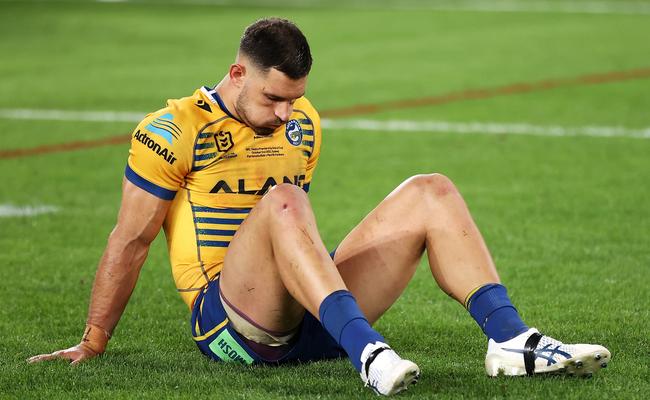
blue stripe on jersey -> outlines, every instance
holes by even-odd
[[[197,143],[197,146],[196,144],[195,149],[199,150],[203,149],[207,149],[215,147],[215,143],[213,142],[207,142],[205,143]]]
[[[203,235],[207,235],[228,236],[233,236],[236,232],[236,230],[231,230],[209,229],[197,229],[196,233]]]
[[[199,139],[205,139],[210,137],[213,135],[210,133],[201,132],[203,133],[199,133],[198,136]]]
[[[226,213],[249,213],[251,210],[251,208],[216,208],[201,206],[196,206],[192,205],[192,210],[198,212],[203,212]]]
[[[228,247],[230,242],[228,241],[216,241],[198,240],[197,243],[198,246],[211,247]]]
[[[310,182],[307,183],[305,183],[304,182],[303,187],[302,187],[305,192],[308,192],[310,187]]]
[[[207,153],[205,154],[195,155],[195,160],[197,161],[201,161],[209,159],[216,158],[217,157],[216,153]]]
[[[311,152],[309,151],[303,150],[303,155],[305,155],[308,159],[311,155]]]
[[[313,148],[314,144],[314,141],[311,141],[303,140],[302,144],[307,145]]]
[[[221,224],[237,225],[241,224],[244,220],[245,219],[239,219],[221,218],[199,217],[195,217],[194,220],[197,223]]]
[[[312,123],[311,119],[305,118],[307,119],[300,119],[297,121],[301,124],[306,124],[311,125]]]
[[[303,135],[308,136],[312,136],[314,135],[314,131],[313,130],[309,130],[303,129],[303,131],[302,129]]]
[[[138,175],[135,171],[133,171],[127,163],[125,171],[125,177],[132,183],[142,189],[164,200],[173,200],[176,194],[176,191],[170,190],[159,186]]]

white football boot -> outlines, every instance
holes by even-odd
[[[490,339],[488,345],[488,349],[485,361],[485,366],[487,374],[494,377],[500,374],[511,376],[530,375],[550,373],[565,374],[572,376],[590,376],[601,368],[606,368],[611,358],[610,352],[604,346],[587,344],[565,344],[550,337],[541,335],[536,328],[532,328],[527,331],[505,342],[498,343]]]
[[[379,395],[393,395],[407,389],[409,385],[417,383],[420,373],[419,367],[411,361],[400,358],[395,351],[390,348],[387,344],[380,342],[377,342],[366,345],[361,356],[362,365],[360,375],[365,385],[371,388]]]

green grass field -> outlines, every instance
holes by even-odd
[[[440,171],[453,179],[461,190],[488,243],[505,284],[527,323],[565,342],[602,343],[613,352],[612,364],[591,379],[547,378],[489,379],[483,371],[486,339],[462,307],[439,291],[423,262],[404,295],[376,326],[403,355],[419,363],[423,379],[401,398],[645,398],[650,390],[650,303],[647,280],[650,261],[650,138],[630,137],[565,136],[436,132],[370,131],[347,128],[325,130],[322,156],[310,194],[325,242],[331,248],[394,187],[411,174]],[[16,119],[1,113],[13,109],[146,112],[160,108],[166,99],[189,95],[196,87],[218,83],[234,56],[243,27],[261,16],[277,15],[294,19],[309,37],[315,61],[307,95],[321,111],[421,98],[466,90],[650,68],[650,13],[616,12],[617,1],[610,1],[614,11],[601,13],[552,11],[569,3],[547,0],[545,12],[516,12],[437,10],[429,2],[353,1],[288,1],[276,8],[271,2],[154,2],[0,1],[0,152],[129,134],[136,123]],[[3,180],[0,205],[59,207],[59,212],[30,217],[0,217],[0,398],[118,398],[329,399],[374,398],[345,359],[297,366],[248,368],[211,362],[198,352],[189,333],[189,313],[174,289],[163,237],[156,239],[136,289],[105,356],[72,369],[64,361],[27,365],[27,357],[76,344],[82,333],[94,271],[116,217],[128,144],[0,159]],[[554,89],[417,107],[401,107],[346,118],[424,122],[520,124],[542,127],[616,127],[639,131],[650,128],[650,75],[632,79],[558,87]],[[649,2],[629,3],[645,10]],[[594,3],[583,1],[570,4],[586,7]]]

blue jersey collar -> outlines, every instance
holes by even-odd
[[[230,117],[240,122],[243,122],[237,118],[228,110],[223,101],[217,92],[216,89],[207,87],[208,86],[203,86],[201,89],[204,94],[211,100],[211,102],[218,105],[220,109]]]

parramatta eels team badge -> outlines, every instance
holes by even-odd
[[[297,146],[301,144],[303,135],[302,128],[297,120],[294,119],[287,122],[285,131],[285,135],[287,139],[293,146]]]

